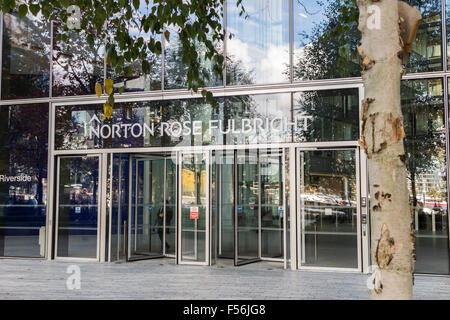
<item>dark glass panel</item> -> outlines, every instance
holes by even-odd
[[[289,61],[289,0],[269,1],[253,0],[243,2],[249,18],[244,19],[236,5],[236,0],[227,1],[227,32],[234,35],[232,39],[227,41],[227,85],[260,84],[290,82]]]
[[[39,16],[28,15],[22,19],[19,18],[17,13],[3,14],[3,34],[2,69],[2,99],[35,98],[49,96],[50,63],[49,59],[50,55],[50,24]]]
[[[58,191],[57,242],[57,257],[63,257],[86,258],[97,258],[97,249],[99,202],[99,156],[88,156],[86,157],[63,157],[59,158],[59,167],[58,176],[59,180]]]
[[[416,236],[416,249],[417,261],[415,265],[415,273],[432,273],[449,274],[448,240],[447,188],[446,177],[446,153],[445,149],[446,143],[444,121],[443,83],[441,79],[433,79],[431,80],[410,80],[402,82],[401,92],[405,131],[406,135],[405,144],[407,156],[408,184],[413,211],[413,219]]]
[[[294,133],[294,141],[298,142],[339,141],[354,141],[359,139],[359,100],[358,89],[346,89],[344,90],[329,90],[300,92],[294,94],[294,116],[298,122],[297,130]]]
[[[0,125],[3,129],[0,134],[0,256],[17,257],[43,257],[45,253],[45,236],[47,196],[48,121],[48,104],[33,104],[29,105],[0,106]]]

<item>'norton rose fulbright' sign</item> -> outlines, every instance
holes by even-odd
[[[154,121],[150,124],[144,123],[110,124],[103,124],[95,114],[90,121],[89,136],[90,140],[94,137],[106,139],[111,138],[125,138],[132,137],[136,138],[149,136],[164,135],[176,137],[195,135],[202,135],[203,129],[203,121],[185,121],[181,122],[177,121],[159,122],[159,127],[157,131]],[[206,123],[208,127],[209,135],[220,134],[249,134],[257,132],[288,132],[290,129],[306,131],[312,116],[298,116],[292,121],[279,117],[271,119],[263,119],[259,118],[234,120],[235,119],[223,120],[210,120]]]

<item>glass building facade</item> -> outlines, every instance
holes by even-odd
[[[162,56],[149,55],[150,74],[142,74],[141,61],[132,64],[133,76],[118,75],[105,62],[105,45],[100,39],[89,45],[83,32],[72,34],[66,42],[58,41],[58,24],[30,15],[20,20],[15,12],[2,15],[1,36],[0,141],[0,257],[51,259],[75,258],[111,261],[167,257],[179,264],[215,265],[222,259],[229,259],[237,266],[262,260],[277,261],[286,268],[299,269],[308,268],[370,271],[370,205],[367,160],[358,143],[361,128],[359,112],[364,90],[356,47],[360,38],[356,0],[319,1],[315,0],[244,1],[248,18],[240,17],[234,0],[227,0],[222,25],[232,37],[217,45],[227,61],[222,77],[212,76],[208,84],[218,104],[212,108],[201,97],[186,90],[186,67],[180,58],[181,46],[172,28],[170,43],[162,37]],[[423,17],[401,87],[401,100],[405,122],[408,181],[416,241],[416,274],[450,274],[448,201],[449,81],[450,1],[432,0],[407,0],[421,11]],[[123,94],[117,94],[112,119],[103,120],[103,101],[95,96],[95,83],[112,78],[116,90],[123,86]],[[202,68],[211,73],[210,61],[202,59]]]

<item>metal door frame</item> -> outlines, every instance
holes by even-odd
[[[107,193],[102,189],[106,187],[104,182],[107,179],[103,179],[103,174],[106,174],[103,161],[103,155],[99,153],[100,154],[70,155],[58,155],[56,161],[57,165],[56,170],[56,185],[55,189],[56,195],[55,210],[54,251],[54,259],[64,261],[97,261],[103,262],[105,257],[100,253],[105,250],[105,243],[104,239],[105,235],[106,209],[106,204],[103,195]],[[97,199],[97,237],[96,258],[70,257],[62,257],[58,256],[58,246],[59,224],[59,202],[60,198],[59,194],[60,182],[60,160],[63,158],[83,158],[85,157],[98,158],[98,180],[97,184],[98,186],[97,190],[98,194]]]
[[[296,241],[297,249],[297,269],[302,270],[315,270],[334,271],[363,272],[363,259],[366,255],[366,252],[362,252],[364,246],[361,231],[361,181],[365,181],[362,177],[363,173],[361,170],[362,167],[360,153],[360,148],[345,143],[340,147],[299,147],[295,148],[296,162],[297,167],[296,174],[296,183],[295,188],[297,196],[296,203],[297,208],[296,213],[296,219],[297,237]],[[355,159],[356,165],[355,170],[356,180],[357,224],[357,258],[358,268],[352,268],[327,267],[313,266],[303,266],[304,242],[304,234],[302,231],[302,209],[300,193],[300,185],[302,181],[303,167],[301,160],[301,152],[308,151],[327,151],[330,150],[352,150],[355,154]]]
[[[177,185],[178,189],[177,206],[178,210],[177,221],[177,234],[176,263],[182,265],[196,265],[209,266],[211,262],[210,252],[211,236],[211,221],[210,216],[211,212],[210,208],[211,204],[211,193],[210,195],[211,188],[210,184],[211,174],[211,150],[185,150],[176,152],[178,176]],[[205,157],[205,190],[206,194],[205,215],[205,261],[190,261],[182,259],[182,186],[182,179],[183,157],[186,153],[188,155],[203,154]]]

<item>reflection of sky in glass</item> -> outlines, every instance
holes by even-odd
[[[288,77],[284,73],[288,70],[289,54],[289,1],[285,0],[279,1],[249,1],[245,2],[245,8],[248,15],[247,19],[239,15],[239,10],[236,6],[236,1],[229,1],[227,8],[227,31],[235,36],[227,42],[227,51],[232,64],[237,64],[244,74],[251,79],[252,83],[273,83],[287,81]],[[232,75],[231,83],[238,84],[235,78],[243,78],[239,75]]]
[[[294,41],[296,48],[302,47],[304,43],[305,44],[309,42],[306,38],[300,34],[304,33],[311,36],[313,28],[325,20],[324,11],[325,6],[324,1],[318,0],[293,0],[294,6]]]

